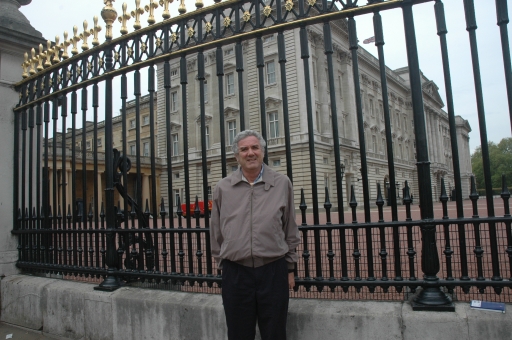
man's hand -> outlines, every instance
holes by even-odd
[[[288,278],[289,288],[290,290],[294,288],[295,284],[294,276],[294,272],[290,272],[289,274],[288,272]]]

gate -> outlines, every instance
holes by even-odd
[[[200,0],[190,13],[181,0],[178,17],[170,17],[168,0],[151,1],[143,8],[138,0],[132,12],[125,3],[118,14],[110,0],[106,0],[101,15],[106,24],[105,41],[100,44],[98,18],[79,35],[77,27],[71,36],[26,54],[23,64],[23,81],[15,85],[21,96],[15,114],[14,234],[18,235],[19,267],[26,272],[95,277],[103,280],[96,289],[115,290],[124,282],[170,283],[185,287],[221,287],[221,278],[212,261],[209,244],[209,201],[216,182],[237,167],[231,147],[235,133],[250,128],[260,131],[268,143],[264,162],[288,175],[294,184],[302,241],[296,273],[295,297],[314,292],[326,298],[343,298],[349,292],[398,298],[409,292],[418,293],[412,302],[414,310],[454,310],[450,296],[493,290],[489,298],[508,301],[512,284],[512,239],[508,189],[504,182],[496,216],[492,190],[485,118],[477,50],[475,9],[472,0],[463,1],[470,40],[484,165],[487,217],[480,217],[476,185],[466,165],[459,163],[460,136],[469,133],[469,126],[454,113],[444,9],[441,0],[334,0],[259,0],[219,2],[205,8]],[[443,64],[447,112],[442,111],[436,86],[420,72],[412,8],[425,2],[434,6]],[[381,11],[402,11],[408,67],[394,72],[386,68]],[[512,113],[512,76],[507,32],[508,18],[507,0],[496,0],[511,117]],[[374,36],[367,41],[378,46],[378,59],[360,47],[356,32],[356,18],[373,15]],[[448,216],[448,192],[455,201],[456,216]],[[113,24],[119,20],[121,36],[113,39]],[[472,217],[464,217],[464,203],[472,203]],[[163,20],[156,23],[155,12],[161,6]],[[435,204],[442,206],[442,216],[435,217]],[[142,28],[141,20],[147,13],[148,26]]]

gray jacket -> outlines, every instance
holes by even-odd
[[[240,169],[220,181],[214,190],[213,197],[210,238],[212,255],[216,260],[220,269],[222,268],[221,260],[226,259],[250,267],[258,267],[284,257],[288,263],[288,268],[292,270],[297,259],[296,248],[300,241],[299,233],[295,219],[295,213],[292,184],[287,176],[277,173],[264,164],[262,180],[252,185],[242,179],[242,173]]]

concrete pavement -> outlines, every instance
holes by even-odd
[[[6,339],[21,340],[42,340],[53,339],[68,340],[68,338],[58,337],[49,335],[42,332],[16,326],[2,322],[0,322],[0,340]]]

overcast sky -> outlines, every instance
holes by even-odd
[[[503,138],[512,136],[506,92],[500,33],[496,17],[495,0],[474,0],[478,25],[477,34],[478,50],[482,78],[486,121],[489,140],[497,143]],[[477,112],[468,32],[466,30],[463,0],[444,0],[448,31],[447,35],[454,97],[455,113],[468,120],[471,126],[470,145],[472,152],[480,143],[479,124]],[[103,30],[100,34],[104,40],[105,26],[101,18],[101,10],[104,6],[103,0],[33,0],[31,4],[20,8],[34,27],[42,33],[45,38],[53,40],[57,34],[62,38],[62,33],[66,30],[71,33],[75,24],[79,27],[79,31],[83,31],[83,21],[87,20],[91,26],[95,15],[99,16]],[[436,83],[443,99],[446,98],[439,42],[434,13],[434,1],[414,6],[414,14],[420,61],[420,67],[425,76]],[[382,11],[385,39],[385,56],[388,67],[395,69],[408,65],[403,30],[402,12],[398,10]],[[373,35],[372,15],[356,17],[358,37],[361,42]],[[363,46],[372,54],[377,55],[377,49],[372,43]],[[171,15],[176,17],[179,1],[175,0],[171,7]],[[119,16],[122,12],[122,2],[118,0],[114,4]],[[187,8],[190,12],[195,8],[194,1],[186,0]],[[119,36],[120,25],[117,21],[114,25],[114,35]],[[134,10],[134,1],[128,1],[128,11]],[[512,17],[512,6],[509,6],[509,17]],[[205,1],[205,5],[213,4],[211,0]],[[147,14],[141,19],[144,26]],[[142,0],[141,4],[146,5],[149,0]],[[359,0],[360,4],[367,3],[363,0]],[[509,28],[509,35],[512,35],[512,29]],[[158,13],[157,20],[161,17]]]

